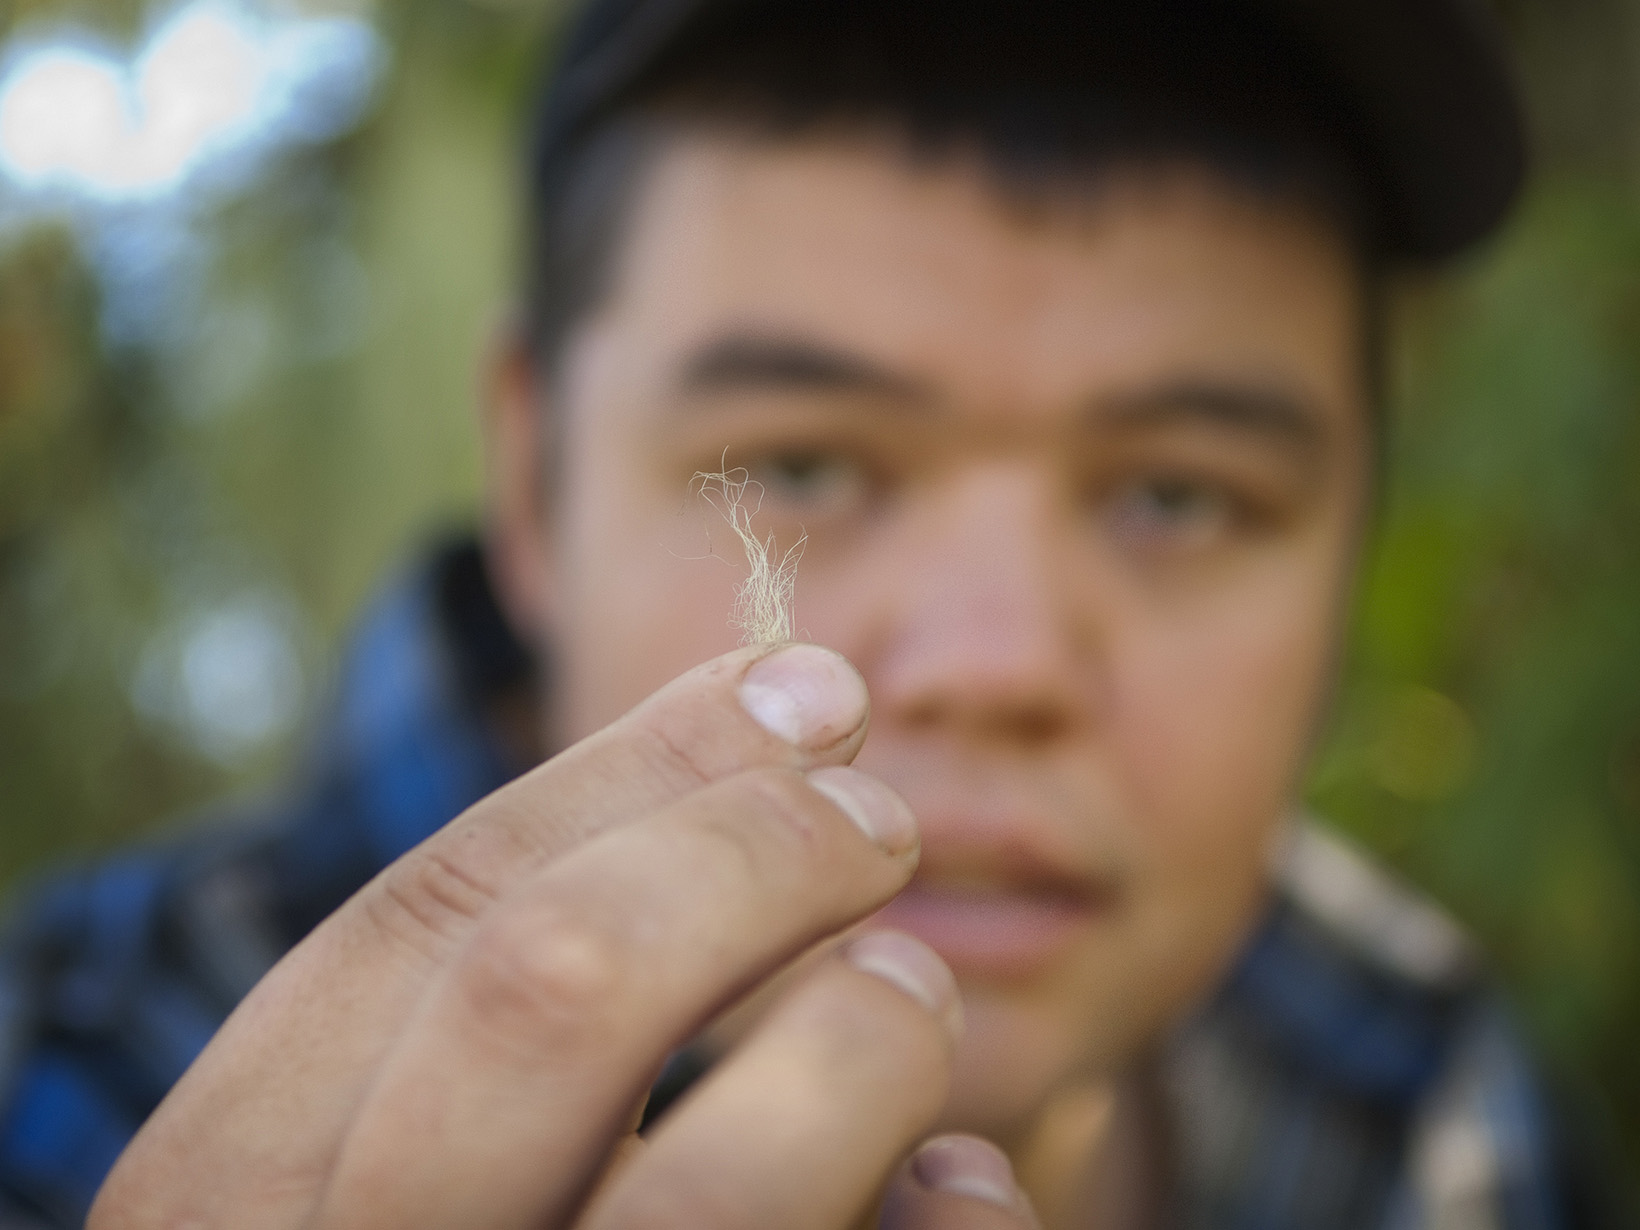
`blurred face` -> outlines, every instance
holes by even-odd
[[[550,491],[502,499],[502,569],[515,611],[535,624],[554,664],[548,724],[554,746],[593,732],[680,671],[729,648],[738,545],[689,490],[694,473],[743,466],[763,489],[755,525],[783,548],[808,535],[797,577],[797,628],[853,660],[872,690],[871,731],[859,764],[897,786],[921,819],[924,851],[916,881],[878,920],[926,938],[958,972],[969,1016],[951,1122],[1007,1138],[1057,1085],[1125,1063],[1211,987],[1258,915],[1268,855],[1325,692],[1369,465],[1355,274],[1335,234],[1300,210],[1257,199],[1192,168],[1115,174],[1088,198],[1027,213],[961,160],[918,166],[869,138],[778,145],[680,138],[647,180],[608,298],[571,340],[551,396],[559,430]],[[523,491],[540,469],[513,463],[501,481]]]

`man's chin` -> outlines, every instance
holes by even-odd
[[[943,1129],[977,1132],[1007,1147],[1023,1138],[1048,1100],[1070,1081],[1086,1079],[1097,1064],[1098,1040],[1067,1037],[1063,1024],[1042,1006],[1028,1004],[992,989],[963,987],[966,1029],[958,1049],[952,1086],[942,1124]]]

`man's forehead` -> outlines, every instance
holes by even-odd
[[[1123,156],[1037,171],[990,158],[975,144],[923,148],[891,126],[858,124],[823,128],[799,137],[774,137],[709,125],[681,128],[665,142],[636,213],[695,227],[709,218],[747,239],[776,234],[787,221],[818,239],[871,233],[874,219],[915,217],[926,235],[990,233],[991,246],[1012,248],[1016,257],[1033,253],[1062,263],[1069,249],[1089,249],[1139,228],[1212,228],[1221,237],[1255,232],[1277,245],[1349,258],[1347,236],[1297,191],[1226,170],[1207,158],[1181,153]]]
[[[709,336],[728,331],[816,337],[839,349],[864,351],[905,374],[968,370],[972,381],[997,380],[1016,393],[1023,373],[1040,382],[1081,381],[1088,363],[1166,366],[1186,350],[1195,360],[1267,368],[1307,353],[1310,362],[1355,361],[1356,273],[1342,239],[1303,209],[1245,191],[1206,169],[1177,163],[1116,169],[1080,195],[1028,209],[1001,191],[978,158],[914,159],[887,133],[847,133],[777,143],[704,132],[681,137],[661,156],[639,203],[609,304],[656,346],[695,349]]]

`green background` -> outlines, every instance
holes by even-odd
[[[430,529],[472,520],[482,470],[473,426],[474,362],[505,299],[512,256],[515,124],[554,9],[507,0],[401,0],[375,11],[393,58],[370,117],[348,137],[283,156],[247,191],[199,217],[200,294],[153,308],[169,323],[157,339],[110,345],[97,278],[67,227],[44,223],[0,237],[0,881],[160,828],[208,800],[275,781],[306,715],[323,703],[339,640],[361,601]],[[1380,535],[1369,558],[1338,716],[1311,778],[1315,806],[1446,904],[1481,936],[1526,1025],[1591,1134],[1640,1174],[1640,70],[1640,2],[1513,0],[1506,14],[1527,85],[1538,165],[1534,188],[1504,236],[1445,277],[1404,287],[1394,349],[1390,467]],[[283,722],[229,747],[210,745],[165,706],[187,638],[222,610],[248,612],[277,632],[291,689]],[[130,37],[141,27],[137,5],[51,3],[0,8],[0,33],[70,18]]]

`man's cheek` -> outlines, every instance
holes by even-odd
[[[1204,645],[1195,654],[1159,646],[1125,689],[1113,760],[1123,767],[1122,789],[1140,861],[1131,888],[1131,950],[1177,971],[1184,984],[1211,977],[1251,927],[1263,898],[1270,847],[1289,806],[1295,775],[1308,740],[1322,668],[1321,656],[1303,626]],[[1186,984],[1166,996],[1186,999],[1194,990]]]
[[[1193,850],[1206,854],[1255,839],[1250,831],[1275,821],[1285,808],[1313,726],[1326,667],[1325,642],[1312,619],[1270,619],[1283,606],[1273,602],[1262,621],[1236,623],[1218,635],[1154,639],[1133,649],[1127,673],[1118,677],[1117,762],[1127,767],[1124,784],[1144,825],[1146,841],[1186,856]]]
[[[666,534],[677,537],[676,528],[663,522],[644,528],[611,526],[603,534],[588,534],[579,546],[564,602],[566,614],[554,651],[559,671],[553,685],[561,690],[566,724],[572,737],[582,737],[609,723],[677,675],[736,646],[740,638],[728,621],[739,573],[702,550],[687,556],[669,547]]]

